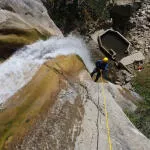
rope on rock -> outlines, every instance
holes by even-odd
[[[102,75],[102,71],[101,73],[101,77],[102,87],[102,93],[104,101],[104,105],[105,115],[106,122],[107,134],[108,142],[109,146],[109,150],[112,150],[112,145],[110,133],[109,120],[107,109],[106,102],[106,97],[104,87],[104,83]]]

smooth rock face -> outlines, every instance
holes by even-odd
[[[129,56],[123,58],[123,60],[122,58],[120,62],[124,65],[126,66],[127,65],[132,64],[137,61],[143,61],[145,58],[142,52],[138,52]]]
[[[82,150],[107,150],[108,148],[106,125],[104,107],[104,97],[102,90],[103,84],[93,82],[82,61],[77,56],[71,55],[65,57],[61,56],[53,60],[46,62],[40,69],[32,81],[11,98],[6,105],[6,109],[0,113],[0,135],[0,148],[15,150]],[[135,128],[129,120],[122,110],[122,108],[136,108],[133,102],[137,99],[129,91],[127,92],[119,86],[109,83],[104,83],[104,89],[106,99],[107,109],[109,117],[110,133],[112,144],[112,148],[115,150],[150,150],[150,141]],[[4,125],[9,124],[8,128]],[[35,121],[36,116],[38,119]]]
[[[44,121],[37,125],[34,131],[24,140],[22,145],[17,147],[18,150],[22,149],[23,150],[31,149],[32,150],[37,149],[42,150],[43,148],[47,150],[59,150],[63,149],[70,150],[97,150],[95,149],[101,150],[101,149],[105,150],[109,149],[108,145],[107,136],[106,123],[105,119],[104,104],[102,90],[102,83],[94,83],[86,71],[82,71],[79,75],[80,83],[72,84],[65,82],[69,85],[67,89],[60,92],[57,100],[52,110],[48,112],[48,117]],[[116,150],[146,150],[150,149],[150,141],[136,129],[126,116],[122,110],[117,103],[121,102],[124,99],[126,102],[127,100],[121,93],[122,88],[109,83],[105,83],[104,86],[107,104],[107,108],[109,116],[110,133],[112,144],[112,148]]]
[[[18,48],[24,46],[22,45],[30,44],[41,38],[46,38],[52,35],[57,35],[62,36],[62,35],[61,31],[57,28],[53,21],[52,21],[48,15],[46,8],[45,8],[40,0],[1,0],[0,3],[0,46],[0,55],[5,56],[14,51]]]
[[[25,86],[21,89],[4,104],[2,110],[0,107],[0,150],[14,150],[18,149],[21,150],[21,147],[17,147],[23,139],[23,143],[29,143],[22,147],[22,149],[28,148],[31,149],[33,148],[42,150],[47,148],[47,142],[52,141],[48,146],[49,147],[51,146],[55,148],[60,150],[62,145],[65,147],[69,145],[64,142],[67,142],[73,147],[72,143],[76,143],[73,137],[71,137],[72,133],[72,128],[76,122],[80,124],[82,118],[81,117],[83,113],[82,101],[80,100],[80,96],[74,85],[76,80],[76,77],[82,69],[86,69],[83,63],[79,57],[74,55],[69,56],[60,56],[54,59],[50,60],[43,64],[37,73],[33,78],[30,83]],[[75,130],[75,136],[80,133]],[[27,134],[29,130],[31,134]],[[57,144],[58,140],[61,142]],[[5,125],[9,123],[9,126]],[[37,125],[35,128],[35,123]]]
[[[77,150],[97,150],[95,149],[101,150],[101,149],[105,150],[109,149],[108,145],[107,136],[106,124],[104,110],[104,106],[102,89],[103,85],[101,83],[99,84],[91,82],[93,81],[88,80],[84,80],[87,74],[83,73],[79,75],[84,88],[81,91],[81,93],[86,93],[84,94],[88,96],[83,96],[84,111],[85,111],[81,127],[81,131],[79,136],[77,138],[75,148]],[[117,150],[146,150],[150,149],[150,141],[137,130],[132,124],[123,112],[116,102],[116,101],[120,101],[123,97],[120,95],[119,90],[115,85],[108,83],[104,85],[104,86],[107,104],[107,109],[109,117],[110,134],[112,143],[112,149]]]
[[[2,23],[1,21],[1,25],[3,24],[4,28],[5,23],[9,18],[11,19],[13,19],[13,16],[11,16],[9,17],[10,13],[18,17],[19,14],[19,16],[22,21],[24,21],[25,25],[26,28],[33,27],[31,28],[36,28],[39,32],[44,33],[44,31],[49,33],[51,35],[59,35],[61,34],[60,30],[56,27],[54,23],[49,17],[47,13],[47,12],[46,8],[45,8],[40,0],[1,0],[0,3],[0,8],[3,10],[8,10],[4,12],[6,13],[1,12],[1,17],[5,18],[5,21],[4,19]],[[10,29],[11,28],[14,26],[15,27],[13,28],[18,27],[20,28],[20,26],[15,26],[15,24],[12,25],[10,25]],[[7,23],[6,25],[8,26]],[[7,12],[8,11],[10,12]],[[13,14],[14,13],[16,14]],[[17,23],[17,20],[16,21]]]

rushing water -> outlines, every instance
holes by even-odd
[[[51,38],[46,41],[39,41],[31,45],[26,46],[18,51],[10,58],[6,61],[0,65],[0,103],[3,103],[11,96],[31,80],[33,76],[42,64],[48,59],[50,59],[59,55],[78,54],[83,60],[88,70],[90,71],[92,70],[94,66],[91,62],[89,53],[84,42],[82,40],[75,37],[70,36],[65,38],[55,37]]]

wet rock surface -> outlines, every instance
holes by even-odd
[[[0,148],[8,150],[50,150],[85,150],[108,149],[107,134],[107,128],[106,128],[103,89],[106,96],[106,103],[109,116],[110,133],[113,149],[118,150],[122,149],[125,150],[133,150],[150,149],[150,141],[135,128],[126,116],[123,111],[127,109],[133,112],[136,108],[137,97],[129,91],[124,89],[120,86],[115,85],[105,81],[105,83],[97,83],[93,82],[82,61],[76,55],[72,55],[68,56],[61,56],[44,64],[30,82],[10,99],[5,105],[6,109],[0,112],[0,135]],[[9,126],[5,126],[5,124],[9,124]]]
[[[82,107],[79,93],[74,85],[75,84],[77,74],[85,67],[83,63],[79,57],[74,55],[64,56],[58,57],[54,59],[43,64],[37,73],[30,82],[30,83],[21,89],[4,104],[3,105],[3,109],[0,110],[0,149],[7,149],[16,150],[16,145],[19,150],[20,148],[18,145],[23,141],[28,141],[24,147],[31,147],[28,149],[42,149],[47,146],[45,141],[51,141],[50,145],[51,144],[56,146],[62,146],[65,141],[70,143],[71,147],[75,141],[73,135],[71,136],[69,135],[73,132],[75,133],[74,137],[79,133],[72,129],[75,124],[79,122],[80,123],[83,111]],[[46,115],[48,112],[50,121],[46,121]],[[56,137],[60,140],[61,145],[57,143]],[[38,126],[35,129],[35,123]],[[48,126],[44,125],[48,122]],[[31,134],[28,134],[30,130]],[[49,136],[47,135],[49,132]]]
[[[57,99],[53,107],[48,112],[43,121],[38,122],[30,133],[24,140],[22,144],[15,147],[18,150],[37,149],[42,150],[43,148],[46,150],[59,150],[64,149],[85,150],[108,149],[109,146],[107,140],[107,131],[105,121],[105,115],[103,98],[102,89],[103,84],[101,83],[97,84],[92,81],[86,70],[81,71],[78,77],[79,81],[71,85],[71,88],[68,84],[68,89],[62,90],[59,94]],[[109,83],[104,84],[105,89],[105,93],[107,96],[107,108],[109,115],[109,121],[112,144],[113,149],[117,150],[121,149],[126,150],[135,150],[148,149],[150,148],[150,144],[149,140],[138,131],[132,124],[125,115],[121,109],[120,106],[125,109],[127,107],[134,111],[136,107],[133,102],[136,98],[131,94],[126,92],[119,86],[114,85]]]

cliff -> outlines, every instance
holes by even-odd
[[[23,88],[19,91],[5,103],[5,108],[0,114],[0,149],[22,150],[31,149],[41,149],[54,150],[73,149],[80,150],[108,149],[107,135],[104,106],[104,99],[102,90],[103,86],[106,97],[106,102],[109,119],[110,133],[113,149],[117,150],[121,149],[126,150],[133,150],[150,149],[150,141],[135,128],[126,116],[119,105],[123,101],[128,104],[135,102],[136,98],[130,92],[123,89],[119,86],[114,85],[108,82],[102,83],[97,83],[93,82],[81,59],[75,55],[71,55],[67,56],[60,56],[55,59],[50,60],[44,64],[42,66],[30,82]]]

